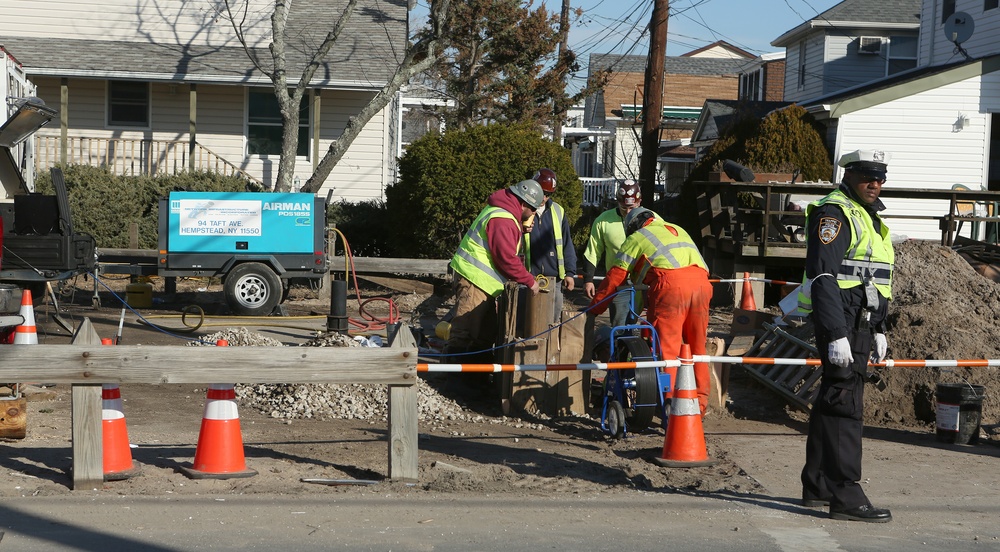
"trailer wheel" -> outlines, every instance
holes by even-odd
[[[224,283],[226,302],[236,315],[265,316],[270,314],[280,302],[282,294],[281,282],[276,273],[265,264],[254,262],[237,264],[225,278]]]

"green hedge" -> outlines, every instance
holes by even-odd
[[[81,165],[62,166],[67,189],[74,231],[93,235],[99,248],[130,248],[128,233],[130,222],[138,223],[139,249],[153,249],[157,248],[158,222],[158,200],[173,190],[208,191],[245,191],[246,181],[238,177],[220,175],[208,172],[198,172],[150,177],[144,176],[117,176],[103,168]],[[46,171],[37,177],[36,191],[47,194],[54,194],[50,173]]]
[[[394,256],[413,258],[451,258],[461,238],[485,204],[487,197],[495,191],[531,177],[537,168],[548,167],[556,171],[558,184],[553,198],[563,206],[572,226],[581,217],[582,187],[572,165],[569,151],[546,139],[530,127],[495,124],[426,135],[411,144],[400,161],[399,181],[386,189],[387,218],[384,223],[390,227],[389,242]]]

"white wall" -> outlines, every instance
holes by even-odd
[[[155,131],[110,129],[105,126],[106,83],[100,80],[70,79],[69,84],[69,137],[143,139],[177,141],[188,141],[189,87],[180,84],[174,94],[167,84],[157,83],[152,86],[152,121]],[[224,159],[272,186],[277,171],[278,157],[246,157],[245,152],[246,97],[244,87],[212,85],[198,85],[197,141]],[[334,200],[343,198],[353,202],[375,198],[384,198],[384,189],[389,184],[390,172],[386,160],[395,157],[387,140],[389,118],[385,111],[394,107],[391,103],[367,124],[326,180],[319,194],[325,197],[328,189],[334,188]],[[340,136],[349,118],[370,101],[373,93],[350,91],[327,91],[322,94],[320,153],[321,158],[333,140]],[[58,79],[38,77],[38,93],[50,106],[60,109],[60,88]],[[298,158],[295,173],[303,184],[312,173],[312,159]],[[59,137],[60,130],[57,122],[40,130],[36,135]]]
[[[2,0],[3,15],[0,19],[0,35],[39,37],[59,36],[68,39],[121,40],[160,43],[186,44],[196,46],[237,46],[231,25],[220,13],[223,2],[216,0],[128,0]],[[262,21],[255,32],[250,32],[247,37],[251,44],[262,42],[270,31],[269,17],[274,3],[266,0],[248,0],[250,8],[247,14],[247,30]],[[243,5],[243,0],[232,4]]]
[[[981,90],[995,90],[1000,84],[1000,77],[993,73],[984,80],[978,77],[844,115],[839,120],[839,142],[835,157],[857,149],[882,149],[892,154],[889,164],[887,187],[949,190],[957,183],[975,190],[985,186],[986,180],[989,111],[1000,111],[1000,96],[980,98]],[[947,214],[950,205],[945,201],[896,199],[885,199],[888,215],[924,215],[941,216]],[[894,233],[921,239],[940,239],[941,235],[937,220],[919,221],[894,220],[890,218],[888,223]],[[970,122],[966,129],[958,131],[954,125],[960,113],[966,114]],[[842,178],[842,170],[838,169],[837,182]]]
[[[605,167],[604,176],[613,177],[619,179],[638,179],[642,146],[641,145],[641,126],[633,126],[630,122],[618,121],[615,127],[614,144],[614,167]]]

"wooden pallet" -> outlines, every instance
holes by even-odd
[[[786,399],[789,404],[808,413],[818,392],[820,375],[822,375],[822,367],[805,365],[766,365],[742,364],[743,368],[750,376]],[[765,332],[742,356],[747,357],[780,358],[818,358],[817,347],[790,334],[779,326],[764,323]]]

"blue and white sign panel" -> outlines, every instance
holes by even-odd
[[[172,192],[169,197],[169,227],[168,248],[171,253],[228,253],[239,251],[250,253],[313,253],[315,215],[313,194],[303,193],[188,192]]]

